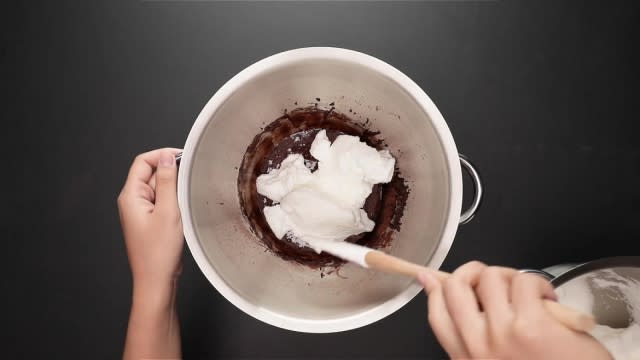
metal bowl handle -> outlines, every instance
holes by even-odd
[[[552,281],[555,277],[555,276],[543,270],[541,270],[525,268],[518,271],[521,273],[527,273],[536,275],[541,277],[548,281]]]
[[[468,209],[461,214],[459,224],[465,224],[469,222],[475,215],[480,205],[483,194],[483,189],[479,174],[475,167],[469,160],[465,155],[459,154],[460,161],[463,168],[468,172],[472,179],[474,188],[474,197],[472,202]]]

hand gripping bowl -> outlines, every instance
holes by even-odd
[[[412,80],[385,62],[358,52],[335,48],[303,48],[277,54],[255,63],[239,73],[217,91],[198,116],[185,144],[178,181],[178,197],[187,244],[200,269],[217,290],[234,305],[255,318],[280,328],[311,333],[337,332],[361,327],[390,315],[411,300],[422,289],[410,279],[373,272],[350,264],[343,265],[338,272],[322,277],[319,271],[275,256],[254,236],[242,215],[237,194],[238,169],[248,145],[265,125],[282,115],[284,110],[306,105],[318,98],[323,106],[333,103],[337,112],[347,113],[351,108],[355,120],[369,118],[372,130],[377,130],[388,145],[410,189],[401,228],[386,251],[396,256],[434,268],[439,268],[452,244],[457,227],[472,217],[480,201],[481,190],[477,173],[466,159],[460,158],[451,134],[441,114],[431,100]],[[470,209],[461,215],[462,193],[461,162],[474,177],[475,197]]]

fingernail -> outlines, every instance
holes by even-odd
[[[427,272],[422,272],[418,274],[418,281],[424,286],[426,291],[429,292],[438,284],[438,280],[431,274]]]
[[[163,153],[165,154],[162,154],[159,160],[159,167],[172,167],[175,163],[175,158],[172,154],[168,153]]]

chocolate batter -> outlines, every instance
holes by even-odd
[[[331,142],[339,135],[344,134],[357,136],[369,145],[380,150],[386,146],[376,132],[371,131],[332,109],[324,110],[313,107],[296,109],[277,119],[266,127],[263,132],[257,135],[247,149],[239,170],[238,187],[241,209],[255,235],[273,252],[284,259],[293,261],[315,268],[340,266],[345,262],[327,253],[318,254],[310,248],[298,246],[285,237],[281,241],[273,234],[263,214],[264,206],[272,206],[272,201],[256,192],[256,178],[276,167],[291,153],[302,154],[308,167],[314,172],[317,167],[317,160],[308,152],[317,133],[322,129],[327,130],[327,136]],[[363,208],[376,225],[372,232],[351,236],[345,240],[375,248],[387,246],[392,239],[392,230],[399,230],[402,215],[408,194],[408,189],[397,168],[392,180],[389,184],[379,184],[374,186]]]

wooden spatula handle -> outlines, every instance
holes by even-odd
[[[415,278],[422,272],[427,271],[437,276],[441,281],[447,279],[450,274],[437,270],[427,268],[376,250],[371,250],[365,256],[365,261],[368,266],[373,269],[389,273],[399,274]]]
[[[399,274],[415,278],[421,272],[426,271],[432,273],[441,280],[446,280],[450,275],[449,273],[427,268],[384,253],[380,251],[372,250],[365,255],[365,262],[371,268],[383,272]],[[560,322],[569,328],[576,331],[587,332],[591,330],[595,324],[594,318],[591,315],[582,313],[554,301],[544,300],[544,304],[547,311]]]

